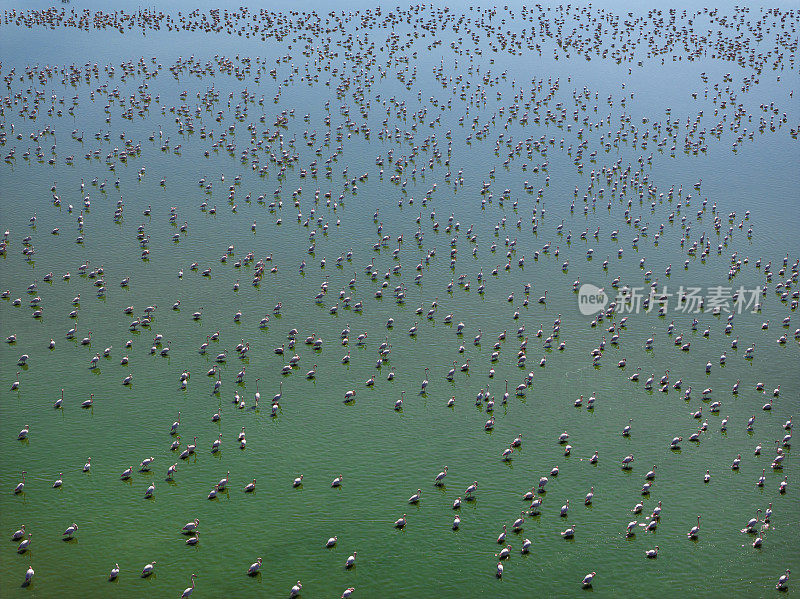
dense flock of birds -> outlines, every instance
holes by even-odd
[[[388,300],[402,306],[412,294],[427,298],[414,310],[414,324],[389,318],[382,330],[351,330],[349,323],[332,341],[279,320],[290,306],[279,301],[265,313],[229,315],[249,333],[240,340],[222,338],[220,322],[206,322],[203,307],[174,302],[175,317],[201,322],[209,332],[197,337],[196,352],[213,362],[198,385],[232,404],[208,415],[213,422],[234,421],[237,410],[258,410],[273,418],[293,409],[283,395],[283,378],[300,375],[315,381],[318,363],[351,361],[351,348],[375,347],[375,374],[354,382],[339,397],[347,405],[358,401],[362,389],[400,381],[390,408],[402,413],[406,392],[425,396],[430,380],[472,376],[485,431],[495,427],[495,408],[531,394],[538,372],[570,349],[561,325],[586,330],[573,305],[558,305],[552,323],[526,326],[537,306],[556,302],[532,282],[517,283],[529,268],[568,272],[579,260],[593,261],[596,246],[608,241],[620,248],[602,262],[602,271],[621,271],[632,247],[641,277],[614,276],[611,287],[619,299],[636,286],[644,287],[641,309],[656,309],[665,332],[642,339],[627,336],[631,298],[610,302],[587,325],[602,332],[587,361],[600,368],[608,348],[635,354],[659,344],[692,354],[708,373],[734,360],[752,360],[766,343],[797,346],[798,258],[788,255],[754,259],[745,254],[755,226],[750,213],[725,212],[703,195],[701,179],[690,186],[657,184],[649,171],[654,160],[704,155],[714,145],[735,151],[768,134],[798,136],[786,113],[793,94],[755,106],[748,98],[762,79],[797,75],[797,10],[652,11],[639,15],[568,6],[493,9],[417,7],[324,13],[246,9],[170,14],[158,11],[5,10],[0,29],[15,27],[119,31],[136,49],[157,31],[247,37],[285,52],[278,59],[250,56],[181,57],[165,67],[155,56],[111,64],[3,64],[0,131],[6,183],[20,162],[72,167],[83,177],[78,188],[53,181],[50,201],[30,208],[29,230],[5,230],[0,247],[3,261],[35,262],[38,247],[54,236],[73,235],[80,246],[109,226],[105,208],[113,207],[112,223],[135,222],[139,251],[128,272],[108,272],[102,255],[88,255],[80,265],[50,264],[23,289],[2,289],[4,342],[20,349],[17,366],[2,364],[8,402],[26,398],[26,381],[39,376],[34,348],[66,353],[63,358],[88,369],[119,359],[119,384],[133,389],[142,354],[169,357],[175,346],[157,330],[166,306],[114,306],[129,317],[114,339],[98,339],[78,324],[92,297],[117,299],[114,287],[130,288],[147,264],[174,260],[150,238],[168,234],[177,248],[192,234],[191,220],[258,207],[262,217],[246,223],[261,249],[235,247],[222,239],[208,240],[205,254],[188,264],[175,263],[173,276],[214,278],[219,269],[233,269],[243,282],[211,293],[246,293],[246,286],[272,286],[279,269],[319,287],[300,309],[322,308],[320,317],[367,313]],[[693,96],[697,114],[635,117],[635,94],[622,82],[618,94],[606,96],[557,74],[536,76],[493,65],[503,55],[617,63],[621,82],[645,62],[728,62],[736,74],[715,80],[704,72]],[[674,274],[711,262],[732,288],[743,273],[761,278],[756,294],[736,290],[729,300],[757,316],[766,305],[785,313],[779,323],[762,322],[761,337],[739,341],[738,315],[684,292],[677,300],[696,309],[690,322],[668,314],[666,288],[674,266],[654,273],[645,249],[657,255],[660,244],[684,257]],[[763,407],[771,440],[753,450],[770,454],[756,485],[775,493],[741,529],[759,549],[790,485],[783,473],[792,438],[792,420],[770,422],[768,413],[793,390],[754,379],[741,385],[766,395]],[[622,357],[615,365],[631,383],[694,401],[691,426],[663,444],[673,452],[710,434],[709,420],[740,394],[739,379],[731,389],[711,389],[669,370],[649,374]],[[244,426],[221,430],[217,439],[184,442],[180,412],[162,426],[170,464],[149,456],[136,465],[118,464],[122,481],[157,467],[172,481],[196,452],[219,453],[230,441],[243,450],[248,442]],[[128,173],[147,181],[162,152],[197,161],[199,202],[184,206],[167,173],[155,174],[165,193],[139,214],[130,214]],[[447,371],[411,372],[391,363],[392,336],[425,337],[432,321],[454,328],[458,340]],[[446,307],[473,287],[480,297],[497,289],[502,299],[491,310],[509,314],[513,329],[491,333]],[[526,506],[508,528],[518,534],[544,511],[568,519],[570,500],[558,509],[545,507],[546,484],[560,473],[556,466],[521,496]],[[621,532],[628,538],[657,530],[663,503],[645,509],[657,471],[656,464],[643,476],[641,494]],[[554,154],[566,155],[576,171],[573,198],[547,198],[557,223],[545,218],[549,162]],[[366,230],[362,247],[345,247],[329,261],[316,246],[331,247],[344,220],[355,221]],[[514,548],[528,554],[533,543],[502,526],[495,575],[500,579]],[[13,330],[23,317],[59,322],[62,338],[27,338]],[[353,172],[348,145],[378,147],[372,170]],[[711,357],[695,341],[697,333],[728,336],[731,350]],[[467,173],[458,165],[476,146],[492,152],[484,173]],[[50,287],[78,282],[80,290],[67,308],[47,301]],[[55,400],[54,409],[114,409],[72,396],[66,387]],[[457,203],[441,197],[450,191],[461,202],[479,204],[482,221],[460,224]],[[453,502],[453,531],[461,527],[460,503],[476,500],[480,483],[473,480]],[[306,254],[269,243],[294,223]],[[204,81],[205,93],[155,91],[165,78],[180,85]],[[438,87],[432,96],[417,67],[421,55],[437,56],[430,75]],[[82,111],[97,116],[96,131],[72,130],[67,125]],[[188,546],[200,543],[200,521],[196,517],[179,528]],[[29,556],[33,527],[22,525],[10,538]],[[577,225],[580,213],[590,221],[602,212],[619,224],[611,228]],[[523,433],[504,443],[497,459],[509,462],[524,440]],[[626,471],[634,467],[635,455],[600,456],[596,450],[587,461],[616,460]],[[46,493],[40,486],[26,487],[24,464],[4,464],[23,468],[13,495]],[[285,107],[288,97],[321,104],[319,121],[304,107]],[[426,282],[431,269],[449,269],[450,282],[441,288]],[[496,368],[516,366],[520,378],[500,383],[497,395]],[[230,471],[207,493],[210,501],[231,490]],[[18,432],[20,443],[36,445],[37,423],[33,421]],[[201,373],[185,368],[174,375],[184,392]],[[359,198],[358,189],[379,181],[382,200]],[[512,169],[529,178],[516,190],[501,183]],[[278,328],[271,351],[250,335]],[[573,406],[593,410],[598,397],[577,392]],[[692,541],[701,539],[701,513],[685,534]],[[731,430],[754,432],[756,414],[747,423],[731,422]],[[277,381],[274,396],[261,397],[260,381]],[[579,524],[569,523],[560,534],[567,540],[581,534]],[[592,571],[574,583],[587,589],[602,572]],[[259,576],[263,560],[259,556],[241,575]],[[64,471],[51,484],[59,489],[77,474]],[[570,455],[569,431],[552,439]],[[330,487],[345,486],[346,473],[331,473]],[[429,481],[440,488],[449,474],[446,466]],[[415,524],[404,513],[392,523],[398,530]],[[66,542],[80,533],[75,521],[62,533]],[[403,220],[382,218],[397,203]],[[142,492],[146,500],[158,493],[156,480]],[[425,492],[421,486],[407,501],[419,505]],[[116,563],[107,577],[114,582],[124,575]],[[141,568],[142,578],[155,573],[155,560]],[[787,568],[775,587],[786,590],[790,572]],[[619,433],[628,438],[636,425],[632,418]],[[471,346],[492,351],[465,359]],[[26,586],[35,579],[32,562],[24,576]],[[592,486],[581,500],[588,506],[595,500]],[[234,376],[225,366],[238,360],[242,366]],[[286,484],[302,489],[303,474]],[[581,278],[566,285],[577,296]],[[238,491],[255,492],[255,478]],[[254,352],[266,354],[249,369]],[[354,550],[343,567],[356,566]],[[182,596],[192,595],[197,574]],[[454,409],[456,396],[440,401]],[[289,594],[302,594],[300,579]],[[643,557],[657,559],[655,545]],[[641,155],[627,162],[618,153]],[[727,416],[715,426],[728,430]],[[213,204],[220,192],[228,203]],[[333,548],[337,536],[320,545]],[[91,472],[91,456],[81,470]]]

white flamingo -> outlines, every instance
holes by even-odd
[[[249,566],[247,574],[250,576],[255,576],[258,574],[262,564],[262,558],[258,557],[256,561]]]
[[[191,586],[186,588],[183,592],[180,599],[184,599],[190,597],[195,587],[195,579],[198,575],[193,573],[191,576]]]

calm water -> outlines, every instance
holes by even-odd
[[[758,39],[742,25],[740,35],[757,53],[774,52],[754,82],[753,66],[706,56],[690,62],[682,43],[653,59],[647,41],[656,19],[641,12],[642,41],[630,62],[558,50],[554,38],[536,34],[542,50],[511,54],[475,26],[481,11],[451,6],[446,27],[431,33],[410,21],[375,29],[360,3],[324,49],[318,36],[308,57],[296,26],[282,40],[195,31],[29,28],[3,22],[1,36],[4,155],[16,153],[0,165],[0,226],[10,234],[0,269],[0,330],[18,341],[0,346],[0,529],[7,539],[24,523],[33,536],[27,554],[6,540],[0,553],[1,596],[178,596],[197,572],[195,596],[286,596],[299,578],[303,597],[335,597],[354,586],[354,597],[570,596],[590,592],[604,596],[649,596],[658,588],[701,596],[772,596],[781,572],[800,568],[797,539],[800,511],[792,449],[787,447],[782,471],[770,467],[785,422],[798,412],[798,318],[792,305],[778,294],[800,255],[797,130],[797,9]],[[631,314],[612,345],[611,317],[596,325],[579,311],[573,280],[607,289],[616,277],[633,288],[657,283],[664,294],[691,287],[767,288],[760,314],[735,314],[732,334],[725,335],[726,314],[668,312]],[[521,534],[510,525],[529,504],[520,497],[548,475],[541,516],[528,516]],[[771,502],[774,513],[759,550],[740,529]],[[624,538],[628,521],[645,522],[659,500],[664,508],[657,530]],[[197,454],[180,461],[168,431],[179,410],[181,450],[197,436]],[[500,30],[522,31],[521,4],[492,16]],[[738,33],[721,25],[696,16],[692,31],[732,40]],[[683,152],[687,121],[706,131],[704,152]],[[453,500],[477,479],[475,501],[462,503],[460,531],[452,532]],[[494,576],[503,524],[512,550],[501,581]],[[259,287],[251,285],[255,265],[233,266],[250,251],[257,261],[271,255]],[[99,70],[65,86],[60,69],[89,62]],[[642,142],[643,132],[663,140],[669,120],[677,130],[677,150]],[[561,28],[567,33],[599,23],[572,9]],[[490,413],[474,397],[487,387],[495,399],[493,431],[483,430]],[[173,16],[214,7],[180,2],[158,7]],[[199,518],[199,545],[185,546],[182,525]],[[224,349],[219,395],[206,374]],[[686,254],[702,233],[711,241],[707,258]],[[156,305],[151,326],[130,332],[129,323]],[[101,299],[88,273],[102,265],[107,292]],[[528,339],[526,367],[517,367],[518,327]],[[215,73],[169,72],[180,58]],[[209,502],[206,494],[229,471],[230,489]],[[280,178],[274,160],[284,150],[297,155]],[[297,328],[298,345],[281,356],[272,352]],[[652,198],[631,185],[636,174],[658,189]],[[523,442],[507,463],[500,454],[520,432]],[[620,161],[610,184],[589,179]],[[418,152],[395,183],[395,160]],[[640,494],[645,474],[657,465],[650,496]],[[98,2],[57,6],[57,10],[101,10]],[[57,69],[43,85],[25,69]],[[746,263],[731,281],[727,276],[733,253]],[[242,161],[252,125],[259,150]],[[613,53],[621,44],[605,32],[598,46]],[[555,35],[561,15],[553,9],[542,17]],[[200,128],[228,136],[216,150]],[[149,260],[141,260],[140,224],[149,238]],[[594,410],[572,405],[579,396],[597,396]],[[550,350],[543,345],[560,314],[561,328]],[[521,398],[513,390],[530,371],[534,380]],[[374,367],[383,341],[392,348],[382,368]],[[259,555],[265,563],[257,579],[245,574]],[[281,390],[280,412],[271,418],[269,399]],[[302,342],[312,333],[324,341],[321,352]],[[142,151],[120,161],[126,139]],[[564,430],[570,434],[571,456],[556,442]],[[436,488],[432,479],[447,464],[446,486]],[[219,98],[207,107],[198,100],[213,87]],[[287,376],[280,371],[295,352],[300,362]],[[709,425],[696,444],[687,440],[704,420]],[[75,521],[75,540],[62,543],[60,534]],[[251,349],[242,361],[233,349],[242,339]],[[273,125],[277,114],[293,109],[284,128]],[[582,577],[597,571],[592,589],[581,591]],[[658,391],[658,379],[669,369],[669,392]],[[21,587],[28,565],[36,570],[32,586]],[[491,362],[494,343],[505,330],[498,361]],[[687,353],[674,346],[678,333],[692,344]],[[30,261],[22,254],[26,235],[36,251]],[[142,580],[141,567],[154,560],[155,575]],[[35,121],[33,89],[45,95]],[[138,463],[152,455],[152,472],[139,473]],[[34,296],[41,297],[42,318],[32,318]],[[700,514],[699,540],[685,538]],[[391,524],[405,512],[409,524],[400,532]],[[606,336],[599,367],[590,357]],[[244,426],[248,445],[241,451],[235,438]],[[177,461],[175,481],[165,482],[166,468]],[[2,3],[4,10],[33,8],[29,3]],[[117,582],[106,581],[115,562],[122,570]],[[412,18],[443,20],[427,8]],[[678,434],[684,437],[681,452],[667,448]],[[632,471],[619,468],[628,453],[635,457]],[[631,165],[626,194],[618,175]],[[775,37],[785,44],[776,70]],[[185,391],[178,380],[184,369],[192,374]],[[314,300],[325,280],[329,289],[320,304]],[[771,412],[761,409],[780,385]],[[395,301],[395,286],[404,286],[405,302]],[[523,537],[531,540],[530,554],[520,555]],[[205,355],[197,348],[218,330]],[[247,403],[240,411],[232,402],[235,392]],[[558,533],[575,524],[574,541]],[[24,493],[12,492],[26,470]],[[257,377],[262,405],[253,410]],[[195,125],[181,134],[176,118]],[[342,567],[355,549],[356,568]],[[64,409],[52,408],[64,388]],[[731,132],[739,103],[741,127]],[[745,21],[764,17],[754,6]],[[255,154],[266,175],[250,167]],[[222,451],[209,451],[222,432]],[[404,391],[403,411],[391,409]],[[658,560],[643,556],[658,544]],[[84,241],[76,243],[81,212]],[[406,501],[420,487],[420,504]],[[141,93],[153,97],[144,113]],[[355,388],[355,404],[341,402]],[[241,491],[255,477],[255,493]],[[722,122],[720,138],[707,133]],[[113,219],[120,198],[124,216]],[[93,408],[79,408],[92,393]],[[63,488],[50,488],[62,472]],[[620,435],[632,418],[632,435]],[[150,354],[157,333],[164,341]],[[558,515],[569,498],[568,518]],[[16,438],[30,424],[28,440]],[[627,380],[640,367],[641,381]]]

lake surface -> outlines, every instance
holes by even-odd
[[[0,320],[0,365],[0,465],[1,596],[177,597],[197,573],[195,596],[286,596],[299,579],[303,597],[338,597],[350,586],[354,597],[650,596],[659,590],[670,595],[768,597],[786,568],[800,573],[800,504],[788,422],[799,411],[797,284],[800,165],[796,7],[704,10],[685,3],[655,12],[625,5],[486,8],[313,3],[213,13],[214,5],[181,1],[134,11],[124,3],[73,2],[47,10],[44,3],[4,2],[0,39],[4,83],[0,119],[0,229],[8,232],[0,262]],[[618,295],[626,286],[648,297],[652,283],[667,312],[625,309]],[[605,318],[589,312],[586,283],[604,291]],[[539,516],[521,496],[548,477]],[[763,547],[743,527],[771,504],[772,518],[756,525]],[[33,539],[26,553],[8,539],[23,523]],[[199,543],[188,547],[181,527],[199,518]],[[496,577],[497,553],[511,545],[501,580]],[[704,298],[704,310],[679,302],[684,292]],[[644,529],[659,501],[663,510],[655,532]],[[206,495],[229,473],[229,486],[212,501]],[[646,474],[656,465],[650,493],[641,494]],[[519,434],[522,442],[505,461],[501,455]],[[246,576],[258,556],[264,561],[258,577]],[[170,430],[180,411],[179,449]],[[141,579],[142,567],[155,560],[155,574]],[[522,532],[511,532],[520,512],[526,512]],[[61,541],[70,524],[79,524],[73,540]],[[197,450],[185,460],[177,456],[193,441]],[[28,566],[36,571],[31,585],[22,585]],[[699,538],[686,537],[701,515]],[[150,325],[129,326],[149,313]],[[445,485],[433,482],[446,465]],[[771,467],[780,447],[783,467]],[[559,534],[574,524],[574,540]],[[588,590],[580,581],[597,572]],[[148,473],[138,464],[155,457]],[[356,567],[343,567],[354,550]]]

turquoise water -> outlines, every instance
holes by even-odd
[[[0,220],[10,234],[0,273],[2,334],[18,340],[1,346],[0,524],[7,538],[24,523],[34,537],[25,555],[6,541],[0,562],[2,596],[177,596],[197,572],[195,596],[261,594],[284,597],[299,579],[304,597],[337,597],[350,586],[357,597],[578,595],[584,574],[597,571],[590,593],[643,597],[668,584],[671,594],[769,596],[785,568],[798,569],[796,532],[800,517],[791,447],[780,471],[769,468],[785,422],[797,412],[798,320],[790,299],[781,303],[775,284],[789,280],[799,252],[797,123],[796,10],[758,39],[747,27],[731,28],[701,16],[677,26],[740,41],[771,57],[748,89],[754,66],[710,57],[689,61],[681,45],[653,59],[645,36],[629,62],[559,51],[553,38],[536,33],[543,50],[511,54],[474,26],[480,10],[451,7],[445,31],[427,31],[406,21],[384,28],[374,28],[362,7],[324,37],[311,30],[264,42],[229,32],[26,28],[4,21],[0,41],[4,77],[3,154]],[[705,313],[630,314],[615,347],[608,318],[596,327],[579,310],[574,280],[611,290],[616,276],[626,285],[661,289],[768,286],[760,314],[735,314],[732,334],[724,334],[726,316]],[[589,188],[591,174],[618,162],[658,188],[654,197],[604,181]],[[540,516],[528,516],[521,534],[509,530],[541,476],[549,476]],[[684,153],[682,139],[702,110],[697,131],[723,124],[719,140],[707,133],[704,151]],[[758,551],[741,528],[771,502],[774,514]],[[657,530],[625,538],[627,522],[645,519],[660,500],[664,509]],[[668,119],[678,128],[676,152],[640,143],[644,129],[664,139]],[[197,436],[196,455],[180,461],[168,431],[180,410],[180,450]],[[45,94],[36,120],[19,116],[29,87]],[[460,529],[454,533],[452,502],[477,480],[475,501],[462,503]],[[504,523],[512,550],[501,581],[494,576]],[[73,86],[61,83],[61,67],[99,64]],[[233,266],[249,253],[268,261],[259,287],[251,285],[255,265]],[[487,385],[495,399],[493,431],[483,430],[490,413],[474,399]],[[239,157],[249,144],[254,127],[262,176]],[[491,19],[519,33],[521,5]],[[198,517],[200,543],[186,547],[180,528]],[[42,86],[24,72],[35,65],[60,69]],[[168,68],[191,57],[206,73],[173,75]],[[687,256],[688,247],[704,233],[711,238],[709,256]],[[206,373],[225,349],[219,396]],[[140,93],[151,95],[150,109],[122,118]],[[297,154],[281,179],[270,154]],[[130,332],[129,323],[155,305],[151,326]],[[230,470],[229,490],[210,502],[206,494]],[[407,156],[418,151],[396,184],[393,157]],[[727,276],[732,253],[749,260],[731,282]],[[101,266],[107,292],[100,299],[89,272]],[[528,337],[525,368],[517,367],[521,325]],[[645,473],[658,465],[649,497],[640,495]],[[597,23],[570,13],[561,30]],[[500,455],[521,432],[523,444],[506,463]],[[149,236],[149,260],[142,260],[138,226]],[[607,342],[598,368],[589,356],[605,335]],[[86,194],[90,200],[79,245],[78,217]],[[594,410],[572,405],[580,395],[597,397]],[[208,109],[197,99],[213,87],[219,98]],[[702,530],[696,543],[685,536],[700,514]],[[196,8],[180,3],[160,8],[173,16]],[[541,16],[555,35],[559,17],[554,9]],[[385,365],[375,368],[382,342],[392,346]],[[200,128],[228,137],[218,150]],[[258,578],[245,576],[257,556],[265,563]],[[513,390],[531,371],[533,381],[521,398]],[[560,332],[549,350],[543,344],[560,316]],[[709,426],[696,445],[687,439],[706,419]],[[620,43],[604,33],[599,47],[614,52]],[[59,539],[73,521],[80,527],[71,543]],[[297,328],[297,347],[274,353]],[[30,298],[41,296],[42,318],[33,319]],[[273,125],[276,115],[295,108],[284,128]],[[300,363],[286,376],[280,371],[296,351]],[[142,152],[118,159],[127,139]],[[657,17],[642,11],[642,29],[649,33]],[[446,486],[436,488],[432,479],[447,464]],[[312,333],[324,341],[320,352],[303,342]],[[243,361],[232,350],[242,340],[251,346]],[[32,236],[33,260],[22,255],[24,237]],[[692,342],[688,353],[674,346],[677,334]],[[670,388],[662,394],[657,383],[668,367]],[[141,567],[154,560],[155,575],[142,580]],[[21,588],[28,565],[36,569],[32,585]],[[154,456],[151,473],[139,473],[138,463]],[[271,418],[270,400],[280,390],[280,410]],[[667,448],[677,434],[685,437],[679,453]],[[303,56],[307,40],[326,54]],[[164,481],[168,465],[178,462],[174,482]],[[409,524],[400,532],[392,523],[405,512]],[[356,567],[344,570],[345,558],[357,550]],[[122,571],[116,583],[106,579],[116,562]],[[737,133],[732,102],[744,110]],[[628,453],[635,457],[632,471],[619,468]],[[427,8],[413,16],[445,21]],[[329,289],[320,304],[314,300],[325,280]],[[505,330],[496,363],[491,348]],[[395,286],[404,286],[405,302],[395,301]],[[557,441],[567,430],[571,455]],[[574,541],[558,535],[575,523]],[[205,355],[197,348],[218,330]],[[26,470],[24,494],[12,493]],[[777,72],[775,39],[784,44]],[[179,386],[182,371],[192,373],[185,390]],[[523,537],[531,540],[530,554],[520,554]],[[779,386],[771,411],[760,410]],[[304,81],[306,63],[319,80]],[[180,133],[176,117],[195,126]],[[578,169],[577,145],[588,142]],[[51,407],[64,388],[63,410]],[[460,230],[445,231],[451,213]],[[246,450],[235,440],[245,426]],[[261,407],[253,410],[257,377]],[[49,126],[56,135],[29,136]],[[221,432],[222,451],[209,451]],[[421,487],[421,503],[406,502]],[[643,556],[658,544],[658,560]],[[722,228],[714,232],[713,203]],[[778,114],[758,108],[773,101]],[[404,391],[403,411],[392,409]],[[94,393],[91,410],[79,405]],[[633,418],[630,438],[620,433]],[[134,65],[124,80],[122,62]],[[113,219],[120,198],[124,216]],[[354,388],[355,403],[341,401]],[[255,477],[254,494],[242,490]],[[150,354],[157,333],[164,341]],[[28,440],[16,438],[30,424]],[[639,383],[627,380],[640,367]]]

